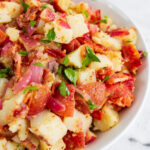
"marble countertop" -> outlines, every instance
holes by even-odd
[[[150,150],[150,103],[149,99],[147,99],[146,104],[143,109],[142,111],[134,123],[122,137],[107,150]],[[150,0],[108,0],[114,3],[117,6],[126,12],[126,14],[131,16],[141,29],[141,30],[143,33],[148,46],[150,49]]]

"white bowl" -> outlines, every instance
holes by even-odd
[[[121,136],[126,130],[133,122],[139,113],[146,99],[148,93],[149,79],[149,55],[148,57],[144,59],[143,64],[140,68],[138,72],[137,77],[135,88],[135,100],[133,104],[129,109],[125,109],[124,111],[120,113],[120,121],[118,125],[112,129],[103,133],[99,133],[98,136],[97,140],[90,144],[86,147],[86,150],[103,150],[108,147],[114,142],[121,137]],[[146,44],[141,33],[140,32],[138,27],[133,22],[133,18],[132,20],[124,13],[113,4],[106,0],[93,1],[91,0],[83,0],[86,2],[92,7],[97,9],[101,9],[102,15],[106,15],[112,18],[115,23],[120,26],[131,27],[136,27],[138,32],[138,42],[137,47],[139,50],[148,51]],[[75,2],[80,2],[80,0],[75,0]]]

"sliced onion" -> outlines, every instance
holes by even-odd
[[[21,80],[17,83],[15,84],[14,88],[13,88],[16,93],[22,90],[30,83],[31,79],[32,73],[29,73],[23,77],[22,80]]]
[[[32,74],[31,78],[31,82],[40,83],[42,82],[43,72],[44,72],[44,68],[43,68],[40,66],[35,65],[31,65],[30,69]]]

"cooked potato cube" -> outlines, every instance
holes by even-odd
[[[13,114],[14,114],[14,110],[18,109],[20,108],[22,103],[23,103],[23,100],[25,96],[25,94],[24,94],[21,92],[19,93],[10,99],[9,100],[5,100],[3,103],[3,107],[1,111],[0,109],[0,123],[1,125],[5,125],[9,123],[15,118]]]
[[[81,13],[82,10],[88,10],[89,9],[89,5],[88,4],[84,2],[79,2],[81,3],[76,4],[75,9],[78,13]]]
[[[60,139],[56,144],[52,146],[48,146],[45,142],[41,140],[40,142],[40,146],[41,150],[64,150],[66,146],[62,139]]]
[[[92,119],[90,115],[88,114],[85,115],[77,110],[75,110],[74,115],[73,117],[65,117],[64,120],[65,121],[63,121],[67,128],[69,130],[77,133],[78,132],[86,132],[89,128],[92,122]]]
[[[102,44],[105,48],[112,48],[114,50],[121,50],[122,46],[120,41],[116,39],[111,37],[107,34],[102,31],[100,32],[96,32],[98,33],[94,34],[92,38],[94,42],[98,44]]]
[[[85,68],[87,69],[80,70],[78,74],[77,83],[80,84],[85,84],[93,82],[96,82],[96,77],[95,70],[91,68],[92,69],[88,68]]]
[[[37,6],[37,7],[41,5],[41,4],[40,0],[25,0],[25,4],[26,3],[31,6]]]
[[[3,98],[3,100],[5,100],[9,99],[14,96],[14,94],[11,88],[7,88],[6,92]]]
[[[119,117],[118,112],[113,109],[112,106],[106,105],[105,105],[102,110],[103,114],[102,120],[98,120],[94,119],[94,123],[95,129],[97,129],[101,131],[105,131],[115,126],[119,121]]]
[[[75,15],[68,15],[67,17],[67,21],[71,27],[71,28],[73,32],[73,39],[75,39],[75,38],[83,36],[84,34],[89,32],[87,25],[84,20],[84,18],[82,14],[77,14]]]
[[[8,82],[8,80],[4,78],[0,78],[0,98],[2,96],[5,88]]]
[[[30,119],[31,126],[30,130],[36,135],[40,137],[46,141],[51,145],[54,145],[66,134],[67,130],[67,129],[59,117],[47,110],[44,111],[39,114],[35,116]]]
[[[99,54],[96,54],[96,55],[100,60],[100,62],[91,62],[89,66],[89,68],[95,69],[95,71],[99,71],[98,70],[103,68],[106,67],[111,67],[113,70],[113,64],[109,58],[107,56]]]
[[[21,7],[18,3],[12,2],[0,2],[0,23],[6,23],[11,22],[13,18],[17,17],[21,12],[22,11]]]
[[[106,55],[111,61],[113,65],[113,70],[116,72],[121,71],[123,64],[121,52],[117,51],[107,51]]]
[[[19,145],[16,143],[9,141],[8,141],[6,145],[6,150],[20,150],[18,149],[23,150],[25,150],[25,148],[24,148],[20,145]]]
[[[19,30],[15,28],[10,27],[6,29],[6,33],[9,37],[11,41],[14,41],[12,42],[18,41],[19,37],[20,30],[19,32]]]
[[[84,51],[85,49],[85,45],[80,46],[77,50],[76,50],[72,52],[69,54],[68,53],[69,62],[67,66],[74,66],[76,68],[81,68],[82,67],[82,63],[83,59],[81,55],[83,49]]]
[[[28,126],[27,121],[28,120],[19,118],[17,119],[16,119],[7,125],[9,125],[9,130],[13,133],[18,132],[18,136],[21,141],[24,141],[28,136]]]
[[[70,8],[71,0],[57,0],[58,6],[63,10],[68,10],[69,6]]]
[[[7,142],[6,138],[2,137],[0,137],[0,150],[5,150]]]

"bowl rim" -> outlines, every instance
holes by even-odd
[[[150,81],[149,77],[150,71],[150,56],[148,53],[147,58],[147,64],[146,64],[148,69],[147,76],[148,74],[147,88],[146,86],[145,94],[141,103],[141,105],[134,115],[134,116],[124,129],[116,136],[115,136],[113,140],[108,142],[107,145],[103,146],[103,150],[106,150],[107,149],[121,138],[134,123],[143,109],[146,102],[148,98],[148,94],[150,85]],[[106,1],[101,0],[96,0],[98,1],[94,1],[94,3],[100,3],[102,1],[102,3],[107,4],[109,4],[111,7],[116,9],[116,12],[118,12],[122,14],[124,17],[125,15],[137,30],[139,35],[141,38],[143,42],[144,48],[145,46],[145,51],[148,52],[148,46],[146,41],[145,40],[143,33],[141,29],[137,24],[135,20],[130,16],[125,13],[125,11],[120,8],[115,4],[109,0],[104,0]]]

